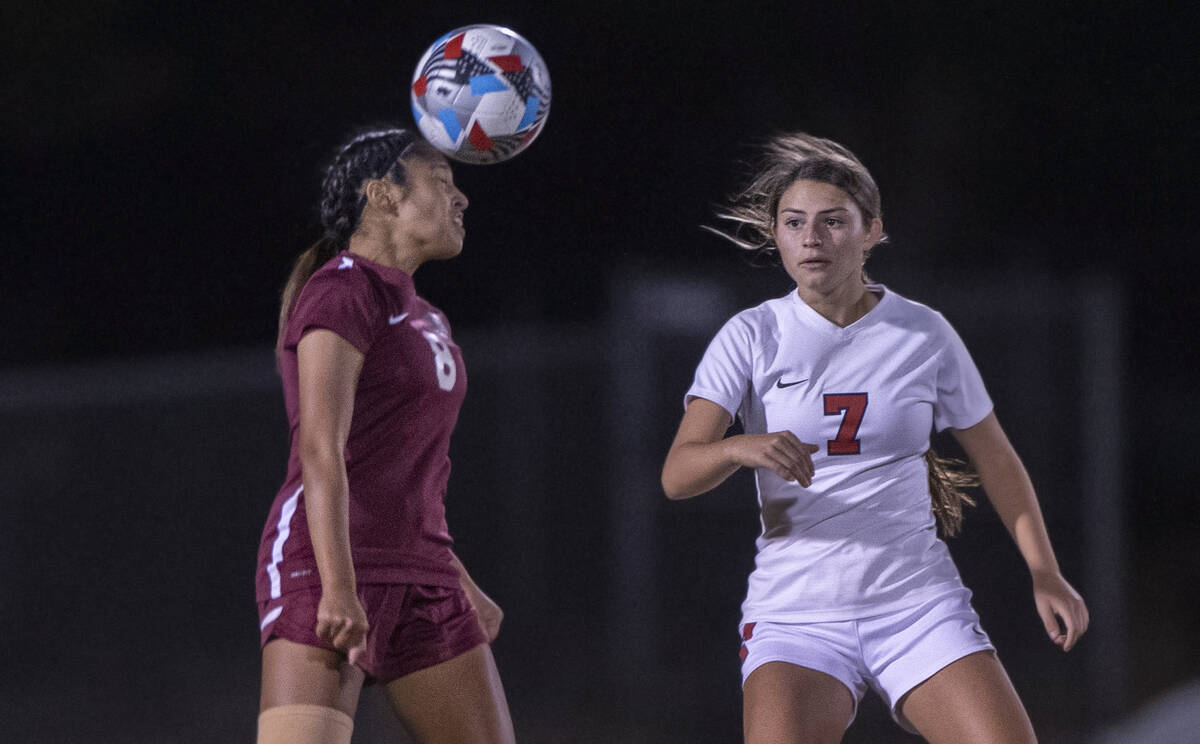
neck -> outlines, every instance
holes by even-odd
[[[864,283],[858,281],[838,288],[828,294],[814,292],[798,287],[797,291],[801,299],[817,313],[837,326],[844,328],[862,318],[878,303],[879,299],[873,292],[869,291]]]
[[[380,265],[403,270],[412,276],[422,263],[419,252],[398,242],[388,239],[369,230],[360,229],[351,236],[348,247],[348,251]]]

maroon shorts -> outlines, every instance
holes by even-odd
[[[365,652],[357,663],[366,673],[366,683],[387,683],[411,673],[445,662],[487,642],[472,606],[461,588],[399,584],[367,584],[358,586],[357,593],[369,623]],[[259,604],[261,639],[262,646],[275,637],[307,645],[329,648],[315,633],[321,590],[319,586],[285,593],[282,597]]]

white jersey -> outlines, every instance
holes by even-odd
[[[924,458],[932,428],[966,428],[984,419],[993,407],[980,376],[961,339],[940,313],[876,285],[868,286],[881,300],[863,317],[846,328],[836,326],[809,307],[796,291],[739,313],[726,323],[707,348],[685,400],[700,396],[739,416],[748,435],[790,430],[803,442],[818,445],[811,487],[783,480],[766,467],[755,469],[763,532],[743,609],[743,621],[816,622],[858,619],[910,606],[962,583],[946,546],[936,535]]]

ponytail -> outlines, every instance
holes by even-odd
[[[964,490],[979,486],[980,482],[977,474],[968,463],[960,459],[941,457],[931,448],[925,454],[928,471],[928,479],[932,509],[942,533],[945,537],[952,537],[960,532],[963,520],[963,505],[974,506],[976,502]]]
[[[341,247],[336,240],[328,236],[323,236],[296,258],[281,294],[281,303],[275,352],[277,357],[282,353],[287,322],[301,290],[316,270],[340,251]]]

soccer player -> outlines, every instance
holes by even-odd
[[[450,469],[449,442],[467,386],[463,359],[442,313],[416,293],[411,275],[426,261],[451,259],[462,251],[466,200],[442,155],[407,129],[380,129],[355,137],[341,149],[325,173],[320,209],[325,235],[297,260],[283,293],[277,353],[291,432],[291,450],[286,479],[274,501],[262,535],[256,575],[263,662],[258,741],[262,744],[348,744],[361,686],[378,682],[407,730],[421,743],[507,744],[515,739],[506,700],[489,644],[498,632],[503,612],[475,584],[453,553],[442,504]]]
[[[740,467],[754,467],[763,524],[740,623],[745,742],[839,742],[868,686],[880,693],[900,725],[935,743],[1034,742],[1032,725],[976,614],[944,542],[937,536],[934,512],[945,516],[950,530],[959,507],[940,460],[929,453],[931,429],[949,429],[965,451],[1032,575],[1035,606],[1052,641],[1069,651],[1089,625],[1086,605],[1060,572],[1030,479],[998,422],[979,373],[958,335],[940,314],[867,279],[863,266],[872,249],[885,239],[878,187],[855,155],[834,142],[800,133],[776,136],[766,146],[760,170],[720,216],[736,225],[726,236],[745,249],[775,253],[797,289],[733,316],[712,339],[685,397],[685,412],[661,473],[668,498],[687,499],[712,489]],[[734,416],[740,417],[745,434],[725,436]]]

